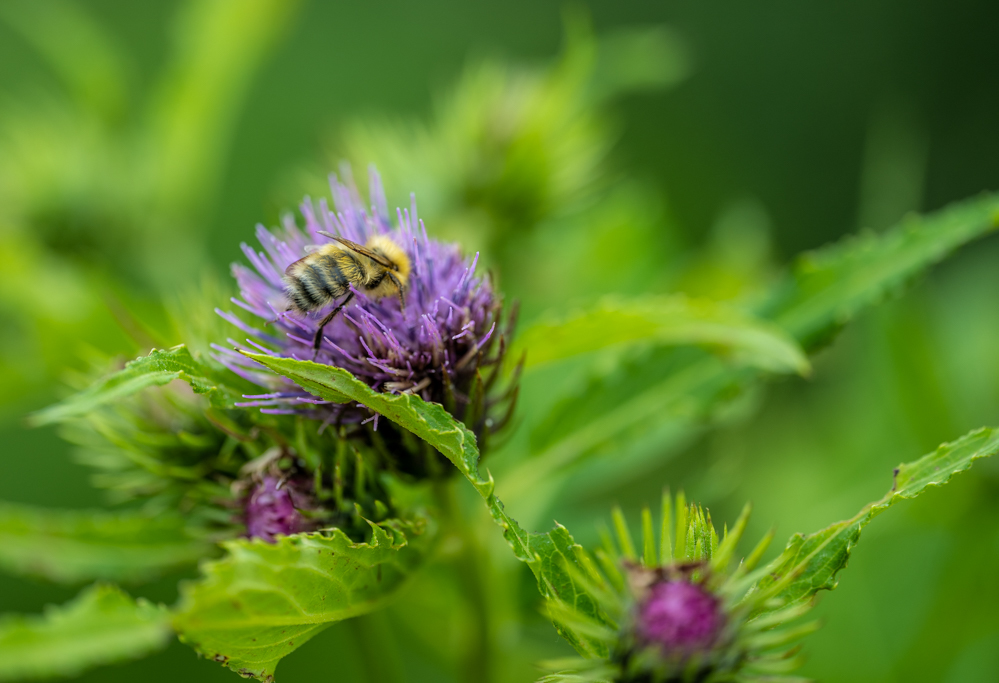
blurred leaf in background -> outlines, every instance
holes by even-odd
[[[612,104],[628,94],[672,89],[689,77],[692,67],[689,47],[677,32],[664,25],[621,28],[595,37],[588,15],[578,10],[566,13],[564,43],[559,58],[547,66],[523,66],[495,60],[480,60],[467,65],[457,83],[437,99],[428,121],[371,117],[346,123],[329,139],[326,159],[307,185],[317,194],[325,193],[323,175],[346,160],[357,170],[376,165],[390,191],[389,206],[408,206],[408,191],[417,196],[421,214],[438,235],[460,242],[469,251],[482,250],[487,263],[497,267],[507,294],[523,300],[528,317],[537,313],[535,292],[543,290],[550,301],[581,300],[606,292],[637,292],[649,286],[643,276],[664,266],[676,247],[661,200],[643,183],[616,170],[611,156],[621,127],[612,113]],[[606,271],[593,266],[605,261]],[[296,191],[304,184],[296,177]]]
[[[0,19],[41,57],[58,80],[58,87],[26,86],[0,103],[0,237],[3,325],[0,365],[4,370],[0,398],[6,407],[34,391],[52,391],[42,385],[57,376],[86,343],[109,353],[129,353],[155,342],[134,318],[141,317],[147,325],[161,320],[155,293],[172,293],[196,280],[207,265],[206,239],[236,121],[255,72],[296,15],[297,3],[260,0],[236,4],[219,0],[181,4],[172,19],[170,51],[153,83],[140,82],[129,55],[81,2],[55,1],[3,3]]]

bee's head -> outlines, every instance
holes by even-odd
[[[409,258],[405,252],[396,242],[386,235],[376,235],[369,239],[366,246],[373,251],[383,256],[393,264],[393,269],[404,286],[407,284],[411,266]]]

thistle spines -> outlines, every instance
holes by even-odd
[[[659,565],[656,550],[656,540],[655,533],[653,529],[653,523],[651,511],[648,506],[645,506],[642,511],[643,543],[643,565],[648,568],[653,568]]]
[[[582,548],[577,551],[578,566],[566,566],[577,596],[587,595],[597,608],[595,614],[573,616],[577,607],[550,594],[549,601],[558,604],[549,612],[562,627],[573,628],[589,659],[557,662],[561,671],[543,681],[669,681],[722,680],[737,683],[801,683],[806,680],[789,675],[803,663],[794,642],[818,629],[818,621],[787,625],[803,617],[812,607],[811,601],[789,603],[779,595],[796,577],[792,574],[759,584],[768,574],[768,567],[757,568],[774,534],[771,530],[742,562],[731,570],[737,547],[745,533],[752,507],[747,504],[731,527],[725,527],[720,540],[708,509],[688,502],[682,491],[673,496],[663,491],[658,528],[650,507],[642,507],[640,548],[633,541],[625,515],[618,505],[611,510],[611,526],[601,529],[602,546],[590,556]]]
[[[731,531],[726,530],[716,552],[713,557],[711,566],[713,571],[718,572],[724,572],[727,568],[744,533],[752,510],[752,505],[748,502],[744,507],[740,515]]]
[[[612,520],[618,540],[620,551],[624,558],[632,562],[637,562],[638,558],[634,546],[623,512],[619,506],[615,506],[612,510]]]
[[[672,500],[668,489],[664,489],[661,505],[661,539],[660,552],[661,564],[665,565],[673,562],[673,552],[670,529],[671,519],[671,508]]]

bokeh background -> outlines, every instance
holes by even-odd
[[[681,292],[727,299],[753,296],[797,254],[861,229],[881,231],[909,211],[928,211],[999,184],[999,52],[994,45],[999,6],[978,0],[794,3],[787,0],[545,3],[204,1],[143,3],[96,0],[85,2],[6,2],[0,11],[0,499],[56,507],[92,507],[105,502],[53,429],[28,430],[23,416],[53,401],[96,356],[129,356],[172,340],[168,312],[191,292],[225,300],[228,268],[258,221],[272,226],[306,194],[322,196],[326,175],[346,159],[363,186],[368,163],[378,163],[395,205],[415,191],[429,229],[479,250],[527,321],[549,309],[572,309],[608,293]],[[678,444],[620,444],[640,454],[605,452],[600,469],[581,472],[550,505],[517,515],[540,528],[555,518],[588,541],[615,501],[633,514],[667,484],[710,506],[714,519],[732,521],[746,499],[755,502],[753,534],[777,525],[779,539],[848,516],[888,488],[891,468],[975,427],[999,421],[999,238],[973,243],[899,296],[864,314],[817,357],[812,378],[779,381],[741,402],[723,421]],[[867,531],[836,591],[820,599],[825,627],[807,642],[807,674],[828,682],[999,681],[999,467],[986,462],[980,469],[881,518]],[[421,600],[448,601],[447,587],[416,582],[392,610],[334,626],[280,664],[282,681],[467,681],[451,655],[461,644],[461,620],[421,623]],[[533,680],[530,661],[564,651],[542,617],[525,568],[514,600],[517,625],[495,636],[517,655],[495,665],[495,681]],[[93,671],[83,681],[234,680],[234,675],[177,644],[150,660]],[[0,611],[31,612],[74,596],[76,588],[0,576]],[[525,380],[525,432],[550,377]],[[170,602],[178,576],[132,592]],[[372,642],[386,643],[386,655],[367,652]]]

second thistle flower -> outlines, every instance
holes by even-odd
[[[759,583],[769,568],[755,568],[770,542],[770,534],[734,569],[729,568],[748,520],[749,506],[720,540],[704,508],[687,505],[681,493],[676,502],[676,542],[670,536],[672,501],[664,496],[661,538],[656,540],[650,510],[643,511],[642,553],[636,552],[620,509],[613,512],[618,545],[608,535],[604,548],[595,551],[595,559],[579,548],[585,570],[572,571],[576,583],[589,598],[590,608],[576,596],[571,604],[554,595],[549,597],[549,610],[557,625],[577,640],[577,648],[588,658],[552,663],[559,671],[543,678],[544,683],[700,683],[708,681],[720,683],[804,683],[804,679],[791,675],[803,662],[793,643],[817,628],[815,621],[788,626],[811,610],[812,601],[791,601],[781,594],[794,575],[779,577],[767,585]]]

